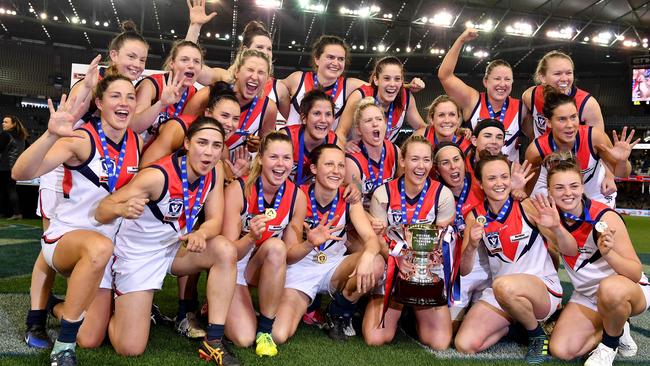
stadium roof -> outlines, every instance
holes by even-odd
[[[541,55],[552,49],[562,49],[572,54],[580,74],[616,72],[626,69],[630,55],[648,54],[648,39],[650,35],[650,6],[645,0],[538,0],[436,1],[412,0],[408,1],[294,0],[263,0],[207,1],[208,11],[216,11],[219,15],[202,29],[200,41],[207,49],[207,60],[223,66],[230,62],[233,47],[246,22],[256,19],[266,23],[274,37],[274,56],[276,69],[309,68],[309,45],[321,34],[334,34],[345,38],[352,48],[352,70],[366,72],[377,57],[390,54],[405,59],[408,71],[425,74],[435,72],[444,53],[469,22],[487,28],[464,52],[458,67],[464,72],[481,72],[487,59],[504,58],[514,66],[516,73],[530,74]],[[122,20],[130,19],[136,22],[151,45],[150,55],[166,55],[172,41],[184,37],[188,24],[188,12],[185,0],[1,0],[0,5],[0,36],[98,50],[105,49]]]

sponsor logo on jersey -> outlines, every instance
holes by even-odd
[[[136,174],[139,170],[138,166],[128,166],[127,169],[127,173],[130,174]]]
[[[510,240],[511,242],[515,242],[520,241],[529,237],[529,234],[525,233],[522,233],[518,234],[510,236]]]

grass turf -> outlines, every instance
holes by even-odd
[[[447,359],[437,358],[408,337],[399,332],[392,344],[381,347],[367,347],[359,336],[345,343],[333,343],[320,330],[300,325],[297,334],[287,344],[279,346],[280,353],[278,357],[259,359],[252,349],[235,349],[234,352],[244,365],[302,365],[306,364],[329,365],[392,365],[400,363],[414,365],[506,365],[525,364],[519,360],[493,360]],[[0,293],[27,294],[29,288],[31,267],[40,247],[38,240],[40,233],[38,220],[20,220],[20,225],[0,220],[0,270]],[[147,350],[142,356],[129,358],[116,355],[111,346],[107,345],[95,350],[78,350],[79,364],[116,365],[206,365],[196,357],[198,342],[187,340],[176,335],[172,329],[162,326],[154,326],[151,332]],[[625,217],[636,250],[641,253],[650,253],[650,239],[646,228],[650,219]],[[47,363],[49,352],[35,352],[23,355],[11,354],[12,350],[0,349],[0,365],[41,365]],[[155,295],[155,301],[165,314],[174,314],[176,307],[176,284],[174,278],[166,278],[163,289]],[[23,319],[28,305],[28,296],[20,295],[24,309],[13,305],[20,332],[24,331]],[[65,280],[58,276],[53,291],[58,294],[65,294]],[[553,361],[549,365],[578,364]],[[647,265],[650,256],[641,255]],[[204,289],[204,275],[198,288]],[[637,364],[617,361],[616,365]]]

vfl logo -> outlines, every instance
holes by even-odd
[[[545,133],[546,131],[547,123],[547,119],[542,115],[540,114],[539,113],[535,119],[535,122],[536,126],[541,134]]]
[[[166,214],[164,216],[164,221],[174,221],[178,219],[180,217],[183,210],[183,203],[182,199],[175,198],[177,199],[170,199],[167,210]]]
[[[388,213],[388,217],[389,225],[393,226],[396,225],[400,225],[402,220],[402,212],[401,210],[397,210],[389,209]]]
[[[107,159],[101,158],[102,173],[99,178],[101,184],[102,183],[106,183],[108,182],[108,178],[109,172],[114,175],[115,171],[115,163],[113,159],[111,158]]]
[[[485,243],[488,250],[492,253],[494,253],[502,251],[502,245],[501,245],[498,232],[488,232],[490,233],[486,233],[486,235],[487,243]]]
[[[243,221],[242,230],[244,232],[250,232],[250,222],[253,217],[253,215],[247,212]]]

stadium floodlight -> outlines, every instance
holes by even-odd
[[[530,23],[519,21],[518,21],[513,24],[506,27],[506,33],[510,33],[509,34],[521,36],[528,37],[532,36],[533,32],[533,27]]]
[[[474,52],[473,55],[478,58],[485,58],[489,56],[489,53],[486,51],[480,50],[478,50]]]
[[[58,16],[53,16],[53,18],[51,18],[55,21],[58,21],[59,20]]]
[[[492,31],[494,28],[494,23],[492,19],[488,19],[481,23],[471,21],[467,21],[465,24],[466,28],[474,28],[481,31],[488,32]]]
[[[211,37],[211,33],[209,32],[208,32],[205,34],[206,38],[210,38]]]
[[[573,38],[574,33],[574,29],[571,27],[567,27],[560,29],[556,29],[547,31],[546,35],[550,38],[561,39],[569,40]]]
[[[229,34],[225,34],[224,38],[227,40],[229,40],[230,36]]]
[[[395,51],[399,53],[401,50],[400,48],[396,48]]]
[[[71,22],[74,24],[78,24],[80,20],[77,16],[75,16],[71,18]]]
[[[364,45],[360,45],[359,48],[360,50],[364,50],[365,46],[364,48]]]
[[[326,9],[326,5],[325,5],[321,3],[313,4],[308,0],[300,0],[299,5],[302,10],[306,12],[319,13],[324,13]]]
[[[256,0],[255,3],[258,7],[266,8],[271,9],[281,9],[282,7],[282,1],[280,0]]]
[[[453,21],[453,17],[449,12],[445,11],[441,11],[433,16],[433,18],[430,18],[430,22],[435,25],[437,26],[450,27]]]
[[[108,21],[104,21],[103,24],[104,27],[108,27],[109,26],[109,22]]]
[[[85,24],[88,22],[84,19],[82,19],[81,22],[81,24]]]
[[[638,45],[638,43],[634,40],[624,40],[623,43],[624,46],[627,47],[637,47]]]
[[[95,21],[94,24],[96,26],[100,26],[100,22],[99,21]]]
[[[412,51],[411,47],[409,46],[406,47],[406,52],[409,53]]]
[[[377,16],[381,9],[377,6],[373,5],[374,6],[365,6],[358,9],[351,9],[344,7],[339,8],[341,14],[347,16],[363,18],[372,18]]]
[[[609,45],[611,41],[614,36],[610,32],[606,31],[604,31],[599,33],[594,37],[592,39],[593,42],[602,45]]]
[[[377,46],[377,50],[380,52],[385,52],[386,50],[386,46],[382,44],[380,44]]]
[[[40,17],[42,20],[46,20],[48,17],[47,13],[43,12],[41,14],[40,12]]]

